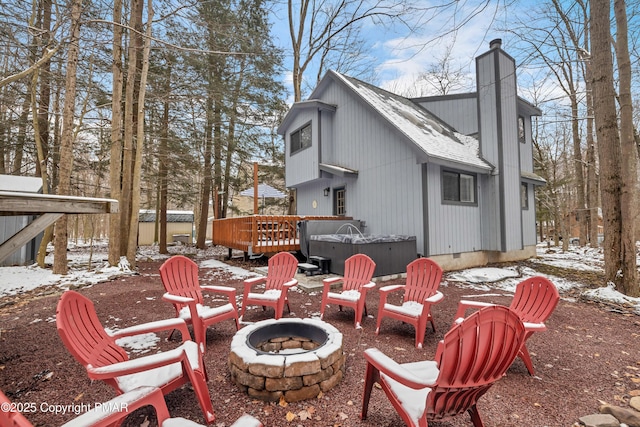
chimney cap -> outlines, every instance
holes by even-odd
[[[495,49],[500,48],[502,43],[502,39],[498,38],[491,40],[489,44],[490,45],[490,49]]]

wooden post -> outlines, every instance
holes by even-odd
[[[254,215],[257,215],[259,213],[258,210],[258,163],[254,161],[253,166],[254,191],[253,200],[254,204],[253,211]]]
[[[214,219],[218,219],[219,217],[219,193],[218,188],[219,187],[215,186],[214,191]]]

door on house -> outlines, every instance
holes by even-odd
[[[334,188],[333,193],[333,214],[339,216],[346,216],[346,191],[345,187],[340,187],[338,188]]]

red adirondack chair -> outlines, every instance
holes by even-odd
[[[200,286],[198,276],[199,272],[197,264],[187,257],[180,255],[175,255],[164,262],[160,269],[160,277],[166,291],[162,299],[173,304],[176,311],[176,316],[193,325],[195,342],[202,345],[203,352],[206,347],[206,332],[208,327],[216,323],[233,318],[236,323],[236,329],[239,329],[238,312],[236,302],[236,289],[232,287],[208,285]],[[229,302],[220,306],[212,307],[205,305],[202,290],[215,294],[226,296]],[[199,319],[194,322],[194,318]]]
[[[116,426],[135,410],[148,405],[153,406],[156,412],[158,426],[165,427],[195,427],[201,425],[182,418],[170,418],[162,390],[156,387],[142,386],[114,398],[99,407],[95,407],[87,412],[62,425],[61,427],[101,427]],[[0,412],[0,427],[34,427],[20,412],[15,411],[15,406],[0,390],[0,403],[3,408]],[[263,427],[262,423],[249,415],[245,414],[236,421],[231,427]]]
[[[327,304],[338,304],[341,311],[343,306],[347,306],[355,309],[355,328],[360,329],[363,315],[366,315],[366,295],[367,291],[376,285],[371,281],[375,268],[376,264],[371,258],[364,254],[355,254],[345,260],[343,277],[335,277],[323,279],[323,293],[320,311],[322,320]],[[338,292],[331,292],[331,286],[342,282],[342,289]]]
[[[546,327],[545,322],[556,308],[560,298],[558,291],[554,284],[546,278],[541,276],[535,276],[526,279],[517,285],[514,296],[509,308],[516,312],[525,326],[526,332],[525,339],[519,353],[519,356],[525,364],[529,373],[533,376],[535,373],[532,361],[525,343],[531,336],[535,332],[546,331]],[[458,309],[454,318],[455,322],[459,322],[464,318],[465,312],[469,309],[477,309],[493,305],[495,304],[476,301],[461,300],[458,305]]]
[[[427,322],[430,322],[435,333],[435,326],[431,310],[431,306],[443,300],[443,294],[438,290],[442,276],[442,268],[435,262],[427,258],[418,258],[410,263],[407,267],[406,285],[391,285],[380,288],[380,301],[378,310],[376,333],[378,335],[383,317],[390,317],[412,325],[415,329],[415,344],[417,348],[422,348]],[[388,297],[391,293],[403,291],[402,305],[396,305],[388,302]]]
[[[435,360],[400,364],[375,348],[367,349],[364,354],[367,361],[361,418],[366,419],[373,384],[377,381],[407,426],[428,427],[428,420],[437,420],[468,412],[475,427],[484,427],[476,405],[479,398],[487,392],[494,383],[502,377],[517,355],[524,340],[524,327],[517,314],[505,307],[495,306],[480,310],[452,328],[438,345]]]
[[[269,258],[267,276],[265,277],[257,277],[244,280],[244,288],[241,312],[240,317],[244,315],[247,306],[254,305],[262,306],[264,311],[268,307],[273,307],[276,321],[282,317],[285,304],[290,313],[288,297],[288,291],[298,283],[295,276],[297,270],[298,262],[294,255],[288,252],[280,252]],[[264,292],[258,292],[252,291],[256,286],[264,284]]]
[[[84,366],[90,379],[103,381],[114,388],[119,395],[141,386],[151,386],[158,387],[166,394],[186,383],[190,382],[195,392],[206,422],[210,423],[214,421],[214,413],[206,381],[206,374],[201,351],[195,342],[188,340],[189,336],[188,328],[183,320],[174,318],[131,327],[112,334],[107,333],[98,318],[93,303],[87,298],[75,291],[67,291],[62,296],[57,306],[56,315],[57,330],[65,346],[78,362]],[[130,360],[125,350],[114,342],[117,338],[164,330],[178,329],[181,333],[184,341],[179,347],[171,350]]]

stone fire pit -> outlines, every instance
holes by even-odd
[[[233,338],[228,361],[232,380],[252,397],[268,401],[278,401],[283,397],[288,403],[316,397],[321,391],[326,392],[340,382],[344,374],[346,357],[343,353],[342,342],[342,334],[333,326],[319,319],[268,319],[240,329]]]

